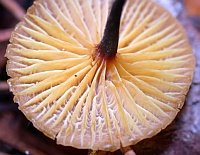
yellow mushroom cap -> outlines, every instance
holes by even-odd
[[[120,32],[118,50],[114,59],[104,59],[98,56],[96,48],[102,38],[106,23],[113,0],[36,0],[34,4],[28,11],[22,22],[17,25],[11,37],[10,44],[7,49],[6,55],[8,59],[7,68],[7,73],[11,77],[8,82],[11,90],[15,94],[14,101],[19,104],[19,108],[33,124],[38,129],[52,139],[56,139],[57,143],[62,145],[95,150],[99,150],[114,151],[126,146],[135,144],[143,139],[148,138],[153,136],[172,122],[184,103],[186,95],[191,83],[194,69],[195,60],[187,38],[181,25],[164,9],[150,0],[127,0],[122,13],[120,28]]]

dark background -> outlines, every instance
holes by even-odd
[[[4,56],[9,37],[14,27],[19,21],[28,7],[32,4],[33,0],[0,0],[0,155],[24,155],[28,154],[33,155],[82,155],[87,154],[87,150],[80,150],[73,148],[56,145],[54,141],[46,137],[32,126],[32,125],[17,108],[17,104],[13,104],[12,95],[9,91],[6,81],[8,79],[5,68],[6,64],[6,60]],[[176,119],[175,119],[173,123],[155,137],[143,141],[134,146],[133,147],[137,155],[200,155],[200,0],[155,0],[171,11],[174,16],[180,21],[185,28],[192,45],[196,58],[196,68],[193,83],[187,98],[186,103]],[[120,151],[118,151],[113,154],[120,155]]]

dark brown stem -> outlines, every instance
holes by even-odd
[[[117,52],[119,38],[119,34],[120,22],[122,12],[124,4],[125,4],[126,0],[115,0],[112,6],[110,14],[108,18],[104,32],[103,38],[102,39],[100,43],[97,48],[97,50],[103,58],[111,58],[115,56]]]

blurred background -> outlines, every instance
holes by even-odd
[[[4,56],[9,41],[10,35],[16,25],[22,18],[27,9],[33,2],[33,0],[0,0],[0,155],[77,155],[82,155],[87,154],[87,150],[80,150],[69,147],[64,147],[56,145],[54,141],[51,140],[35,129],[32,125],[17,108],[17,105],[13,103],[13,96],[9,91],[6,81],[8,78],[6,74],[6,59]],[[162,5],[172,13],[183,25],[187,33],[193,48],[196,58],[196,69],[193,82],[184,107],[174,122],[163,131],[153,138],[143,141],[133,147],[137,155],[200,155],[200,115],[199,117],[200,111],[200,0],[153,0]],[[118,150],[114,155],[119,155],[121,154]]]

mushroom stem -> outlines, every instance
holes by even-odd
[[[111,11],[108,18],[104,32],[103,38],[102,39],[100,43],[97,47],[97,51],[99,52],[101,57],[106,58],[111,58],[115,56],[117,52],[119,38],[119,34],[120,22],[122,12],[124,4],[125,4],[126,0],[115,0],[112,6]]]

